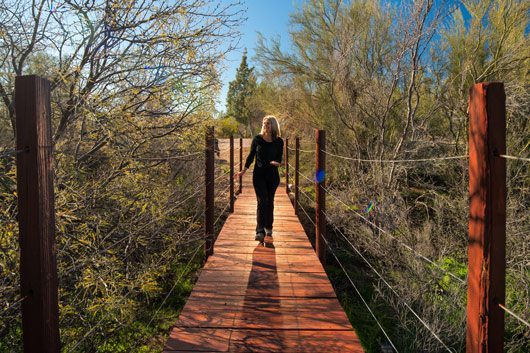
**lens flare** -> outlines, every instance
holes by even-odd
[[[372,211],[373,208],[375,204],[374,202],[370,202],[365,210],[365,213],[370,213],[368,212]]]
[[[321,183],[325,178],[325,171],[323,170],[318,170],[315,174],[314,182]]]

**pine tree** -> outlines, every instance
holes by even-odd
[[[235,118],[240,123],[246,126],[252,135],[250,110],[249,107],[249,100],[253,93],[256,84],[256,80],[253,73],[253,67],[249,67],[247,63],[247,52],[245,48],[240,66],[237,70],[235,79],[229,83],[229,87],[227,95],[227,115]]]

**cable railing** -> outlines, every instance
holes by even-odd
[[[333,249],[327,240],[327,239],[323,238],[326,245],[331,252],[334,258],[339,265],[357,294],[383,333],[391,345],[394,350],[399,353],[398,349],[395,346],[393,342],[388,334],[378,319],[375,315],[373,310],[368,304],[351,278],[348,272],[345,267],[336,255]],[[304,213],[309,221],[315,226],[315,224],[305,209],[302,204],[299,203],[299,207]],[[307,196],[309,200],[314,201],[304,192],[303,194]]]
[[[530,162],[530,158],[523,157],[511,156],[512,155],[499,154],[498,157],[510,160],[516,160],[521,161]]]
[[[505,154],[504,118],[497,115],[504,110],[496,107],[497,102],[505,102],[501,97],[497,100],[499,88],[487,90],[488,104],[483,101],[474,102],[473,108],[470,114],[470,140],[469,155],[447,155],[416,158],[400,158],[382,159],[354,158],[326,151],[325,142],[317,139],[324,131],[318,130],[315,150],[300,150],[298,137],[297,148],[286,147],[286,160],[290,150],[296,153],[296,165],[287,162],[286,185],[293,175],[296,179],[293,188],[286,190],[294,193],[294,206],[296,214],[303,213],[315,228],[315,249],[319,258],[325,263],[325,255],[322,245],[331,250],[336,261],[340,262],[326,236],[326,224],[331,223],[334,232],[341,235],[341,241],[346,241],[354,254],[370,267],[377,277],[400,302],[399,306],[407,309],[433,337],[447,352],[453,349],[443,340],[439,330],[435,328],[414,309],[385,277],[367,258],[341,228],[334,223],[326,210],[325,198],[329,195],[335,207],[351,212],[360,220],[428,264],[428,268],[439,271],[462,286],[450,287],[454,290],[467,289],[468,298],[467,309],[454,307],[459,312],[466,315],[467,347],[474,346],[479,347],[489,346],[491,351],[502,351],[502,345],[488,346],[492,343],[485,338],[489,334],[502,338],[495,341],[503,343],[504,327],[504,315],[512,317],[523,327],[530,327],[527,319],[509,308],[504,302],[505,271],[504,244],[506,221],[504,200],[506,187],[505,172],[506,164],[500,160],[510,160],[518,162],[529,162],[530,158]],[[345,193],[326,186],[325,179],[329,178],[325,168],[325,163],[319,166],[319,160],[325,160],[324,156],[356,162],[379,163],[437,163],[448,161],[469,160],[469,195],[470,205],[468,251],[468,271],[455,273],[452,268],[430,258],[402,239],[411,238],[398,228],[390,231],[382,224],[362,213],[354,206],[349,205],[340,197]],[[314,153],[316,157],[315,173],[313,178],[300,173],[298,160],[300,152]],[[310,204],[315,203],[315,222],[297,197],[299,193]],[[298,178],[315,186],[315,197],[308,195],[301,186]],[[502,84],[476,84],[473,89],[478,90],[484,89],[484,93],[472,95],[472,99],[486,96],[486,86],[502,86]],[[487,316],[487,330],[478,326]],[[489,286],[478,286],[485,278],[489,282]],[[443,287],[446,281],[445,277],[437,282]],[[497,109],[495,114],[487,114],[488,109]],[[372,210],[374,203],[371,202],[366,214]],[[483,128],[488,120],[488,129]],[[486,214],[483,210],[493,210]],[[494,244],[486,247],[482,244]],[[469,337],[473,337],[473,341],[469,341]],[[495,273],[490,272],[494,267]],[[319,199],[323,197],[323,204]]]
[[[58,291],[60,283],[77,283],[85,269],[102,281],[102,287],[114,271],[118,271],[140,261],[145,254],[147,260],[142,266],[142,270],[149,271],[154,268],[160,268],[174,251],[186,255],[180,250],[198,244],[182,274],[164,296],[147,325],[151,326],[160,311],[188,271],[191,264],[203,248],[206,256],[213,254],[213,232],[206,228],[207,223],[212,219],[205,216],[204,223],[196,216],[214,210],[215,197],[224,206],[212,226],[217,226],[229,209],[233,211],[235,192],[234,171],[242,166],[242,138],[239,147],[233,147],[233,138],[229,148],[221,150],[215,149],[211,139],[207,139],[207,146],[201,150],[190,152],[150,151],[156,155],[130,156],[130,160],[163,162],[175,159],[184,162],[205,161],[205,180],[203,186],[179,185],[181,194],[165,195],[169,203],[159,212],[136,213],[136,199],[132,198],[128,209],[124,210],[135,229],[124,229],[119,220],[115,225],[109,225],[109,233],[101,235],[97,229],[92,244],[78,237],[77,233],[56,227],[53,213],[55,200],[49,190],[53,190],[53,170],[50,166],[54,152],[51,141],[29,141],[36,136],[29,136],[24,148],[0,150],[0,159],[13,158],[25,153],[32,157],[20,159],[23,164],[17,171],[22,175],[18,178],[17,183],[32,181],[39,188],[30,188],[20,185],[18,220],[21,233],[28,229],[24,224],[33,225],[37,228],[19,236],[25,241],[21,246],[21,257],[27,265],[21,269],[21,279],[45,277],[47,281],[33,281],[24,287],[31,292],[22,291],[20,297],[11,300],[0,308],[1,317],[16,309],[25,301],[31,301],[31,305],[22,305],[22,331],[35,330],[41,327],[48,327],[54,332],[46,334],[59,339],[59,327],[69,326],[81,328],[80,320],[91,324],[74,334],[75,341],[62,342],[68,351],[78,351],[81,347],[89,345],[104,329],[105,323],[116,320],[99,309],[93,309],[91,314],[80,311],[73,316],[69,313],[59,313]],[[162,244],[157,236],[157,225],[181,213],[180,209],[194,200],[204,198],[205,210],[192,206],[197,211],[188,224],[183,222],[184,232],[175,232],[172,244],[164,241],[168,248],[152,259],[153,251],[147,248],[152,245]],[[119,289],[110,291],[122,302],[134,300],[139,291],[134,285],[138,273],[132,265],[134,274],[123,283]],[[88,289],[80,287],[61,294],[61,302],[72,308],[83,304]],[[151,226],[154,232],[139,249],[129,247],[134,236],[149,231]],[[36,110],[33,118],[16,115],[24,120],[37,122],[43,126],[51,122],[44,119],[47,115]],[[49,306],[51,310],[44,310],[46,317],[36,316],[23,308],[30,307],[34,308],[35,304]],[[56,254],[53,249],[56,229],[63,234],[64,244]],[[225,168],[223,163],[215,163],[216,151],[222,159],[225,153],[230,152],[230,168]],[[30,293],[48,293],[49,302],[35,302],[36,298]],[[33,261],[28,256],[35,253],[54,255],[41,257],[49,264]],[[120,266],[100,266],[108,261],[100,261],[110,256]],[[38,241],[32,238],[42,236],[40,230],[51,231],[44,235],[50,241]],[[55,341],[43,348],[54,352],[54,347],[61,345],[59,341]],[[204,224],[203,237],[198,237],[197,226],[200,222]],[[93,299],[103,300],[108,292],[104,290]],[[234,151],[240,151],[239,163],[234,163]],[[56,273],[58,257],[61,261],[60,273]],[[37,170],[41,171],[36,181],[33,174]],[[222,185],[214,195],[216,182]],[[46,92],[45,87],[34,91]],[[31,204],[35,200],[43,200],[37,204]],[[78,316],[86,316],[83,321]],[[24,341],[30,336],[24,335]],[[41,84],[38,77],[37,86]],[[239,190],[243,187],[240,181]]]
[[[394,287],[390,285],[388,281],[375,268],[339,228],[335,224],[331,222],[331,219],[325,211],[322,212],[333,227],[369,267],[393,293],[400,301],[420,322],[447,351],[453,352],[434,331],[418,313],[414,310],[410,304],[402,300],[401,296],[397,292]],[[346,269],[334,252],[326,237],[321,237],[327,247],[331,251],[333,256],[343,271],[356,292],[361,299],[389,342],[396,352],[399,352],[379,321],[360,293],[357,287],[351,279]],[[315,223],[312,219],[301,203],[297,204],[304,213],[309,221],[316,227]],[[299,190],[311,204],[316,201],[301,189]],[[304,177],[311,182],[315,182],[310,179],[304,176]]]

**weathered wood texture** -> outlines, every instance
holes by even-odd
[[[323,239],[326,238],[327,219],[325,215],[326,209],[325,181],[326,177],[326,157],[324,153],[326,149],[325,144],[325,130],[315,130],[316,149],[315,154],[315,197],[316,201],[315,208],[316,238],[315,243],[317,256],[320,258],[321,263],[325,265],[326,257],[326,245]]]
[[[288,142],[289,142],[288,138],[285,138],[285,142],[284,146],[285,156],[284,160],[285,168],[285,180],[286,193],[289,194],[289,176],[290,178],[289,172],[290,174],[289,167],[289,147]]]
[[[234,190],[234,139],[232,134],[229,141],[230,145],[229,149],[230,159],[230,170],[229,175],[230,179],[229,181],[229,185],[230,193],[229,191],[230,213],[234,212],[234,203],[235,199]]]
[[[215,182],[214,175],[215,171],[214,140],[214,127],[207,127],[205,137],[205,216],[205,253],[207,257],[213,254],[214,240],[214,194]]]
[[[20,273],[22,304],[22,321],[24,352],[55,353],[60,351],[58,312],[58,284],[56,263],[54,194],[53,181],[52,139],[50,109],[50,89],[48,81],[38,76],[18,76],[15,82],[15,89],[17,137],[17,150],[25,150],[17,155],[17,180],[18,214],[20,245]]]
[[[506,179],[506,161],[497,155],[506,153],[506,120],[504,87],[502,83],[480,83],[473,86],[470,91],[469,160],[469,189],[470,207],[469,226],[468,265],[467,342],[467,353],[484,353],[503,352],[504,314],[498,304],[504,304],[505,298]]]
[[[266,247],[259,246],[254,239],[256,211],[256,198],[251,184],[252,176],[250,172],[244,176],[244,187],[235,204],[235,212],[229,216],[215,244],[216,252],[208,260],[165,346],[165,352],[363,352],[361,345],[336,297],[333,289],[320,262],[314,252],[286,194],[277,191],[275,201],[274,242],[267,236]]]

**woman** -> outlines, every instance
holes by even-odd
[[[250,152],[246,159],[245,168],[235,177],[243,176],[255,159],[253,174],[253,184],[257,199],[257,218],[256,235],[255,239],[262,243],[266,235],[272,237],[274,202],[274,196],[280,181],[278,169],[282,162],[283,148],[284,143],[280,136],[280,128],[277,120],[274,116],[270,115],[264,117],[260,134],[253,138]]]

